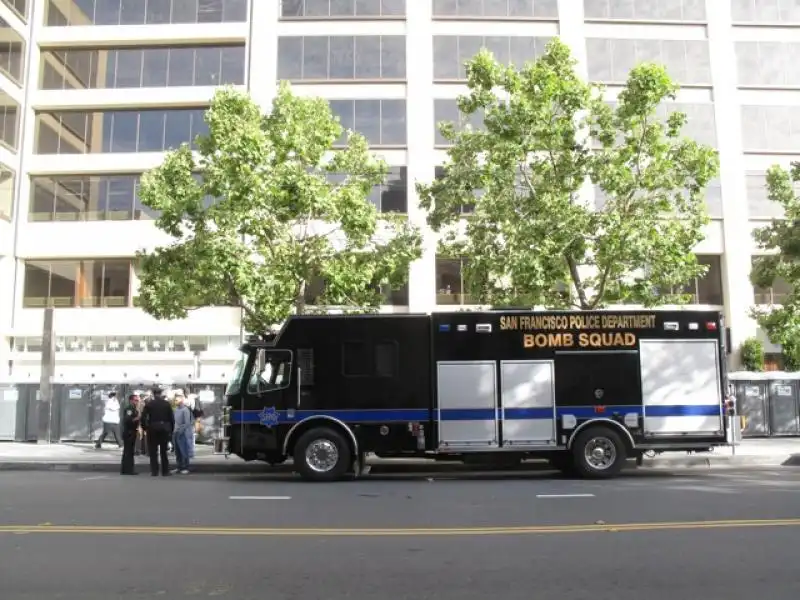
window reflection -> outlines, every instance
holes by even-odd
[[[14,11],[18,15],[24,20],[27,20],[29,13],[29,0],[2,0],[3,3]]]
[[[558,18],[558,0],[433,0],[433,12],[434,18],[455,18],[464,17],[507,18],[522,19],[529,18],[541,18],[554,19]]]
[[[10,221],[14,205],[15,189],[15,175],[14,171],[4,165],[0,164],[0,220]]]
[[[442,81],[455,81],[466,80],[466,70],[465,63],[473,58],[481,49],[486,48],[502,63],[509,63],[519,68],[527,62],[533,61],[543,54],[545,49],[551,38],[545,37],[499,36],[434,36],[433,41],[434,63],[434,79]]]
[[[12,28],[4,19],[0,18],[0,48],[0,70],[8,77],[14,81],[21,84],[24,78],[23,69],[24,62],[25,44],[23,37]]]
[[[105,152],[159,152],[174,149],[187,142],[194,149],[196,136],[208,134],[203,109],[174,109],[170,110],[131,110],[84,112],[73,111],[55,112],[43,112],[36,115],[36,137],[35,152],[39,154],[85,154]]]
[[[68,2],[59,0],[47,0],[46,26],[126,25],[138,25],[246,22],[248,0],[146,0],[72,0]]]
[[[35,176],[31,178],[31,187],[28,220],[37,222],[50,221],[93,221],[116,220],[151,220],[157,218],[159,213],[143,205],[138,196],[140,175],[85,175],[83,176]]]
[[[403,80],[406,76],[406,63],[405,36],[285,36],[278,39],[278,78],[285,80],[363,80],[392,79]]]
[[[406,100],[363,100],[330,100],[330,107],[335,116],[339,117],[341,126],[345,129],[355,130],[364,135],[371,146],[405,146],[407,142],[406,111]],[[344,131],[341,137],[334,144],[340,147],[346,145],[348,132]]]
[[[47,50],[42,52],[42,63],[40,79],[40,89],[87,89],[200,86],[240,85],[244,83],[245,50],[243,45],[216,46],[91,49]]]
[[[393,18],[405,16],[406,12],[406,0],[280,0],[282,19],[317,19],[322,17],[345,18],[374,18],[378,17]]]
[[[483,129],[483,109],[480,109],[471,115],[466,115],[462,114],[455,99],[434,99],[434,118],[435,142],[436,146],[447,146],[449,143],[440,132],[439,124],[443,122],[448,122],[456,124],[458,129],[462,129],[468,125],[474,130],[478,130]]]
[[[25,308],[41,308],[51,305],[57,308],[86,307],[130,307],[131,260],[99,260],[88,260],[27,261],[25,265],[23,303]]]
[[[18,135],[19,107],[15,100],[0,88],[0,143],[15,151],[18,149]]]

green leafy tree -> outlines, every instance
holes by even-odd
[[[501,65],[485,50],[467,64],[469,92],[457,100],[463,117],[470,120],[483,116],[483,127],[458,127],[451,122],[440,125],[441,134],[451,143],[443,177],[429,185],[418,185],[423,207],[429,210],[429,224],[442,234],[439,251],[464,258],[467,290],[481,304],[591,309],[618,302],[651,305],[686,302],[685,285],[705,272],[693,253],[708,220],[704,201],[706,185],[718,174],[717,152],[680,135],[686,119],[683,113],[672,112],[665,122],[656,115],[662,101],[675,98],[677,88],[661,65],[642,64],[633,69],[615,107],[603,101],[602,88],[585,82],[579,77],[567,46],[555,39],[539,59],[519,69]],[[579,193],[588,180],[601,189],[606,202],[600,209],[587,205]],[[463,224],[461,207],[474,203],[474,212]]]
[[[743,342],[740,350],[742,363],[745,370],[759,372],[764,371],[765,359],[764,346],[757,338],[749,338]]]
[[[766,184],[769,199],[779,204],[784,209],[784,217],[773,220],[769,225],[753,231],[758,248],[771,254],[754,257],[751,279],[755,285],[765,288],[772,287],[779,278],[788,284],[789,292],[780,306],[768,306],[754,307],[753,314],[772,342],[781,345],[784,362],[793,369],[800,365],[800,295],[797,290],[800,279],[800,200],[796,192],[796,186],[800,179],[800,163],[793,163],[790,169],[774,166],[767,171]]]
[[[283,321],[290,314],[320,309],[308,304],[309,285],[325,281],[317,306],[341,306],[353,311],[372,311],[382,300],[381,286],[397,289],[407,281],[409,264],[421,255],[421,235],[403,216],[379,214],[367,198],[374,186],[385,181],[386,165],[370,153],[366,140],[361,134],[349,133],[346,148],[331,152],[343,130],[324,99],[295,97],[287,85],[282,85],[269,113],[265,115],[248,96],[228,88],[218,91],[205,117],[210,133],[198,139],[198,157],[185,145],[167,155],[163,164],[143,176],[140,192],[141,202],[161,213],[156,225],[173,239],[170,244],[140,255],[140,304],[145,311],[161,319],[183,318],[194,307],[233,306],[242,308],[245,329],[260,332]]]

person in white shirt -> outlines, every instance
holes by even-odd
[[[109,433],[113,434],[115,441],[120,448],[122,447],[122,441],[120,433],[120,404],[116,396],[116,392],[113,391],[109,393],[104,405],[103,424],[103,431],[96,443],[96,448],[100,449],[106,437]]]

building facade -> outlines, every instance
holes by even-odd
[[[407,213],[412,222],[426,226],[413,183],[433,179],[446,151],[434,123],[458,118],[455,98],[465,90],[463,62],[484,45],[502,59],[518,63],[536,56],[554,35],[571,45],[583,76],[608,85],[608,100],[612,102],[629,69],[640,60],[662,61],[682,87],[675,105],[689,115],[689,133],[720,150],[721,174],[708,191],[707,201],[712,220],[696,252],[709,267],[708,275],[690,286],[696,305],[724,309],[735,347],[758,331],[747,313],[754,303],[778,302],[785,289],[755,290],[748,279],[754,248],[750,231],[780,213],[766,198],[763,172],[774,163],[787,164],[800,150],[800,1],[789,0],[0,0],[0,97],[3,109],[0,133],[0,381],[38,382],[44,305],[55,305],[56,382],[118,381],[161,378],[224,381],[240,334],[237,309],[213,308],[194,311],[185,321],[160,322],[137,309],[137,276],[132,256],[164,241],[153,225],[154,214],[136,198],[139,176],[162,161],[163,152],[204,132],[203,111],[218,85],[231,84],[247,90],[267,108],[280,79],[290,80],[298,93],[326,97],[344,125],[361,131],[391,167],[390,179],[371,196],[380,210]],[[435,237],[427,230],[424,257],[411,267],[407,289],[386,295],[386,311],[427,311],[471,304],[463,289],[460,262],[437,257]]]

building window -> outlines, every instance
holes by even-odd
[[[473,213],[475,209],[475,203],[471,203],[469,204],[463,204],[460,210],[461,214],[469,214]],[[446,170],[444,166],[436,166],[435,169],[435,179],[439,180],[444,178]],[[473,195],[476,199],[483,195],[483,189],[479,189],[477,190],[473,190]]]
[[[345,130],[340,138],[333,145],[341,147],[346,145],[347,139],[347,130],[353,130],[362,134],[371,146],[405,147],[407,143],[406,108],[406,100],[330,100],[330,107],[333,114],[339,118],[341,125]]]
[[[0,142],[8,148],[16,152],[18,149],[19,107],[15,100],[0,88]]]
[[[79,154],[133,152],[161,152],[177,148],[186,142],[195,148],[195,137],[209,133],[205,122],[203,109],[174,109],[170,110],[127,110],[87,112],[72,111],[56,112],[41,112],[36,115],[36,135],[35,154]]]
[[[130,306],[131,260],[103,260],[88,260],[29,261],[25,263],[25,275],[23,301],[23,306],[27,308],[43,308],[50,304],[57,308],[84,307],[125,307]]]
[[[29,0],[2,0],[2,2],[18,15],[22,20],[27,20],[28,16],[28,12],[29,6],[28,4]]]
[[[230,46],[196,46],[192,47],[46,50],[42,52],[41,89],[49,90],[62,89],[89,89],[200,86],[239,85],[244,84],[245,49],[243,45]]]
[[[246,22],[248,0],[146,0],[88,0],[63,2],[59,0],[48,0],[46,23],[49,26],[80,26],[95,25],[99,26],[177,24]]]
[[[397,80],[406,80],[406,45],[405,36],[285,36],[278,39],[278,78],[282,80],[300,81]]]
[[[30,222],[60,221],[153,220],[160,214],[142,204],[138,196],[140,175],[79,175],[65,176],[36,176],[31,178],[31,187],[28,218]]]
[[[496,60],[503,64],[512,64],[520,69],[526,62],[533,61],[544,53],[547,44],[552,40],[548,37],[471,36],[434,36],[433,41],[434,65],[434,81],[466,81],[466,70],[465,63],[471,59],[484,48],[492,52]]]
[[[18,84],[22,84],[24,79],[24,65],[25,43],[24,38],[4,20],[0,17],[0,30],[3,34],[0,44],[0,70],[7,76]]]
[[[406,0],[281,0],[281,19],[306,19],[310,20],[327,18],[344,19],[353,19],[357,18],[366,19],[403,17],[406,13]]]
[[[710,218],[719,219],[723,218],[722,209],[722,202],[721,183],[719,179],[710,181],[706,189],[705,204]],[[607,196],[599,186],[594,186],[595,209],[599,211],[604,209],[607,201]]]
[[[759,0],[732,0],[732,18],[733,22],[756,23],[800,23],[800,5],[794,0],[773,0],[769,1]]]
[[[439,129],[439,124],[443,122],[450,122],[456,124],[457,129],[462,129],[468,125],[475,130],[482,130],[484,127],[484,110],[480,109],[471,115],[465,115],[461,112],[455,99],[434,99],[434,117],[435,145],[438,147],[449,146],[450,144],[441,133]]]
[[[735,48],[737,61],[738,81],[739,86],[788,86],[792,87],[800,85],[800,44],[796,43],[767,41],[757,41],[753,42],[736,42]]]
[[[403,213],[407,213],[407,167],[389,167],[386,181],[382,184],[374,186],[367,199],[375,206],[378,211],[386,213],[390,212]],[[346,175],[336,174],[329,174],[327,178],[329,182],[337,184],[343,183],[346,179]]]
[[[436,256],[436,305],[465,305],[476,304],[470,295],[465,281],[463,273],[466,260],[461,258],[448,258]]]
[[[641,62],[653,62],[663,64],[672,78],[677,82],[682,84],[711,86],[710,60],[707,41],[701,40],[610,39],[590,38],[586,40],[589,78],[594,82],[613,83],[623,83],[627,80],[630,70]]]
[[[606,19],[611,20],[677,21],[706,21],[705,0],[584,0],[584,14],[586,20]]]
[[[489,19],[558,19],[558,0],[433,0],[433,13],[434,19],[480,18]]]
[[[794,132],[800,131],[800,114],[795,106],[761,106],[741,105],[743,151],[748,152],[767,152],[772,151],[796,153],[800,148],[800,139]]]
[[[380,285],[375,289],[381,296],[381,306],[407,306],[409,302],[409,294],[408,283],[397,289],[393,289],[386,285]],[[325,290],[325,282],[324,278],[315,276],[306,286],[304,296],[305,303],[310,306],[322,306],[320,299]]]
[[[769,199],[766,178],[766,172],[760,171],[749,171],[745,173],[746,181],[746,190],[749,216],[752,218],[783,218],[785,213],[781,204]],[[795,183],[794,186],[796,195],[800,196],[800,183]]]
[[[709,266],[706,274],[701,278],[697,278],[692,282],[683,287],[682,293],[691,295],[690,304],[710,305],[719,306],[724,304],[723,299],[722,282],[721,259],[721,255],[697,255],[698,264]]]
[[[386,182],[378,186],[374,186],[368,198],[371,203],[376,206],[377,210],[384,213],[407,213],[407,167],[390,167]]]
[[[781,305],[788,297],[792,291],[791,286],[783,278],[777,278],[771,287],[764,288],[753,285],[753,289],[755,300],[755,304],[760,305]]]
[[[0,164],[0,220],[11,221],[14,206],[15,188],[15,172],[4,165]]]

